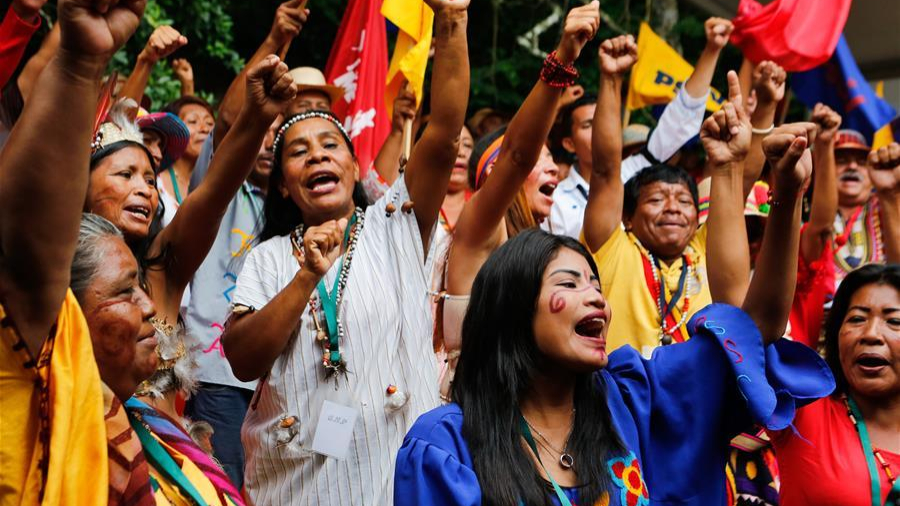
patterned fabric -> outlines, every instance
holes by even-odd
[[[125,410],[121,402],[104,383],[103,388],[106,431],[108,443],[109,465],[109,506],[152,506],[156,504],[150,484],[149,468],[140,443],[130,424]]]
[[[732,448],[727,471],[729,482],[729,489],[728,506],[778,506],[779,502],[778,497],[780,485],[777,462],[772,448],[769,446],[750,452]]]
[[[608,467],[613,481],[620,489],[620,499],[623,506],[647,506],[649,503],[649,496],[646,484],[643,479],[640,468],[640,465],[633,453],[629,452],[628,456],[615,458],[611,459],[608,463]]]
[[[31,356],[26,344],[21,338],[11,318],[0,306],[0,418],[0,505],[105,505],[108,493],[108,465],[101,381],[94,357],[87,324],[72,291],[68,291],[62,305],[55,325],[37,359]]]
[[[850,225],[850,232],[846,235],[846,226],[840,212],[835,216],[833,237],[838,238],[846,237],[846,242],[840,245],[836,239],[834,251],[835,274],[837,285],[851,271],[863,265],[870,263],[879,263],[884,261],[883,246],[881,233],[878,201],[876,197],[872,197],[863,207],[859,215]]]
[[[170,454],[175,462],[181,464],[181,470],[191,483],[206,500],[210,504],[214,504],[244,506],[242,497],[220,467],[200,448],[196,444],[178,423],[163,413],[159,412],[136,398],[131,398],[125,404],[132,426],[136,422],[145,426]],[[175,504],[179,504],[176,497],[172,497],[174,487],[168,487],[171,481],[162,468],[161,462],[150,459],[151,475],[159,484],[164,493]],[[199,475],[191,472],[194,467],[200,471]]]

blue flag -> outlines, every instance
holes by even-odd
[[[842,34],[833,55],[828,62],[811,70],[793,74],[791,80],[791,85],[794,93],[807,107],[812,108],[819,102],[826,104],[843,116],[842,128],[849,128],[859,131],[871,142],[874,132],[892,120],[897,114],[891,105],[876,95],[860,71]]]

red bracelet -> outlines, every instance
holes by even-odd
[[[573,64],[564,64],[555,57],[557,53],[554,49],[545,59],[540,74],[540,80],[549,86],[555,88],[564,88],[574,85],[579,74]]]

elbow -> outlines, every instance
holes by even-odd
[[[260,377],[261,373],[254,368],[251,361],[245,359],[246,353],[241,353],[240,347],[236,345],[235,340],[234,332],[227,329],[221,336],[221,345],[235,378],[243,382],[254,381]]]

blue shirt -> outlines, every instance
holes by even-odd
[[[834,389],[834,380],[825,362],[809,347],[783,339],[764,348],[758,331],[750,318],[735,307],[714,304],[701,311],[688,323],[693,338],[684,343],[656,349],[648,360],[628,345],[610,354],[608,367],[595,374],[597,388],[604,389],[613,424],[625,446],[626,453],[608,456],[607,467],[612,483],[608,504],[612,506],[638,505],[707,506],[725,504],[725,466],[730,439],[754,422],[774,430],[789,427],[797,407],[829,394]],[[481,504],[481,489],[462,430],[463,414],[458,404],[448,404],[422,415],[408,433],[397,457],[394,506],[475,506]],[[639,471],[642,485],[637,488],[625,486],[625,476]],[[566,494],[577,504],[577,489],[567,489]],[[633,485],[636,476],[627,476]]]

